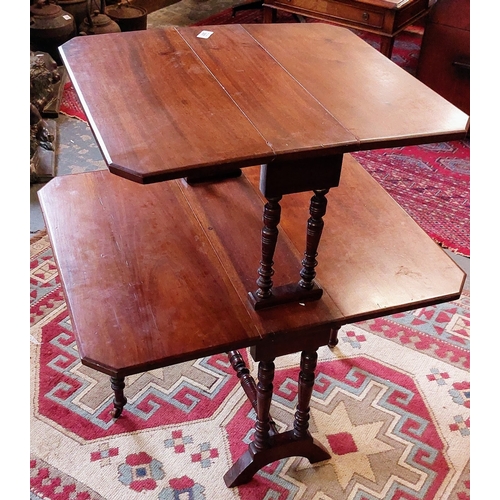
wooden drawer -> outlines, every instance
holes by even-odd
[[[340,22],[357,25],[361,27],[366,27],[378,29],[382,28],[384,24],[384,12],[370,6],[368,8],[355,6],[340,2],[334,2],[327,0],[272,0],[265,3],[268,5],[275,5],[276,7],[291,8],[295,10],[299,9],[312,15],[317,14],[323,16],[334,18]]]

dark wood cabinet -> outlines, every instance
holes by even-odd
[[[417,78],[466,113],[470,115],[470,0],[438,0],[429,13],[423,38],[417,71]]]

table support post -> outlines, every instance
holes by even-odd
[[[125,381],[124,377],[110,377],[111,387],[114,392],[114,400],[113,398],[114,409],[112,410],[112,414],[113,418],[119,418],[128,399],[124,396]]]
[[[317,251],[321,237],[324,225],[323,217],[326,213],[327,203],[326,195],[330,189],[322,189],[320,190],[314,190],[315,195],[311,198],[309,211],[310,215],[307,226],[307,234],[305,256],[302,262],[303,269],[300,272],[301,279],[298,285],[307,290],[313,289],[314,281],[316,274],[315,268],[319,262],[316,261]]]
[[[301,358],[298,388],[298,402],[294,422],[294,436],[297,438],[304,438],[309,435],[308,430],[309,426],[310,410],[309,405],[312,394],[315,376],[315,371],[317,363],[317,351],[302,351]]]
[[[339,328],[332,328],[330,334],[330,338],[328,344],[329,348],[333,349],[338,343],[339,342],[338,337]]]
[[[272,295],[271,289],[273,285],[272,277],[274,273],[273,266],[273,259],[279,232],[277,227],[280,221],[281,213],[281,209],[279,202],[282,197],[278,196],[269,199],[264,208],[263,219],[264,226],[262,230],[261,240],[262,242],[262,259],[260,263],[260,267],[258,271],[259,277],[257,281],[259,288],[255,293],[261,299],[266,298]]]
[[[264,211],[264,229],[262,233],[262,258],[258,281],[259,289],[248,293],[249,301],[256,311],[290,303],[300,303],[318,300],[322,297],[323,291],[314,281],[316,274],[315,268],[317,265],[316,256],[324,225],[323,218],[326,213],[327,201],[326,196],[330,189],[339,185],[343,159],[342,153],[301,160],[276,161],[261,165],[260,190],[268,201]],[[310,202],[306,238],[306,249],[301,263],[300,280],[282,285],[274,286],[271,277],[274,272],[272,258],[278,234],[277,226],[280,221],[280,213],[275,211],[280,199],[283,195],[309,191],[315,192]],[[274,245],[271,252],[271,240]]]
[[[259,277],[256,282],[259,287],[256,291],[248,292],[248,298],[254,309],[258,310],[282,304],[293,302],[319,300],[323,292],[313,281],[316,274],[314,269],[317,264],[315,259],[323,226],[322,218],[325,214],[327,201],[325,197],[329,189],[314,190],[315,194],[311,200],[310,211],[311,216],[308,223],[306,251],[305,258],[302,262],[303,267],[300,273],[302,280],[291,284],[274,287],[272,277],[274,275],[273,260],[279,233],[278,226],[281,216],[281,207],[279,202],[283,196],[267,197],[267,202],[264,207],[263,218],[264,225],[261,235],[262,255],[258,271]]]
[[[263,23],[276,23],[277,13],[276,9],[272,9],[264,6],[263,9]]]
[[[250,374],[248,367],[246,365],[244,360],[239,351],[235,350],[227,352],[228,358],[240,381],[242,387],[253,408],[257,413],[257,386],[254,379]],[[274,422],[269,415],[269,434],[272,435],[277,434],[278,432],[275,422]]]
[[[257,417],[255,427],[255,433],[253,442],[250,445],[251,450],[255,453],[265,450],[270,447],[269,436],[270,427],[269,423],[270,409],[273,391],[273,383],[275,368],[274,361],[261,361],[259,364],[258,373],[257,396]]]
[[[274,361],[260,361],[259,366],[257,392],[257,416],[254,439],[250,444],[247,451],[239,458],[224,476],[225,483],[229,488],[249,482],[255,474],[266,465],[275,461],[294,456],[301,456],[307,458],[311,464],[329,459],[331,457],[325,447],[311,436],[308,430],[309,412],[309,405],[314,383],[317,355],[316,351],[302,352],[301,361],[301,371],[299,377],[299,389],[297,410],[295,415],[294,428],[289,431],[270,436],[269,413],[272,397],[274,370]]]
[[[235,371],[240,381],[240,383],[244,391],[252,405],[255,409],[257,406],[257,390],[255,382],[248,369],[239,351],[235,350],[227,353],[229,361],[232,367]]]

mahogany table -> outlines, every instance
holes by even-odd
[[[62,56],[110,170],[55,178],[38,193],[64,291],[82,363],[111,376],[116,418],[126,403],[124,378],[129,375],[225,351],[257,413],[254,439],[248,450],[223,477],[228,487],[246,483],[263,465],[296,454],[315,462],[328,459],[329,453],[307,430],[318,347],[337,344],[337,330],[344,324],[455,299],[461,294],[465,275],[347,152],[363,149],[463,138],[468,127],[468,117],[344,28],[317,24],[283,25],[222,26],[141,31],[72,39],[61,48]],[[293,429],[279,434],[270,416],[275,357],[302,351],[297,410]],[[248,347],[259,368],[256,384],[238,350]]]

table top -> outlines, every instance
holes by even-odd
[[[285,161],[370,149],[436,142],[463,138],[468,128],[468,116],[403,70],[347,29],[320,23],[231,25],[156,29],[73,38],[61,47],[61,55],[110,171],[140,183],[149,183],[196,175],[209,175],[230,169],[268,163],[278,158]],[[206,39],[202,32],[212,32]]]
[[[213,354],[250,346],[264,346],[266,352],[278,345],[281,354],[316,348],[312,343],[320,331],[324,346],[331,327],[448,301],[459,297],[466,276],[453,261],[399,206],[379,184],[349,155],[345,155],[340,185],[328,194],[328,209],[319,250],[316,282],[323,288],[323,297],[315,302],[286,304],[256,312],[248,301],[247,292],[254,289],[260,257],[263,197],[259,189],[259,167],[244,169],[242,177],[190,186],[183,180],[141,185],[119,177],[105,170],[55,178],[38,192],[70,315],[80,355],[84,364],[114,376],[124,376]],[[298,282],[304,248],[310,193],[296,193],[284,197],[273,279],[276,285]]]

